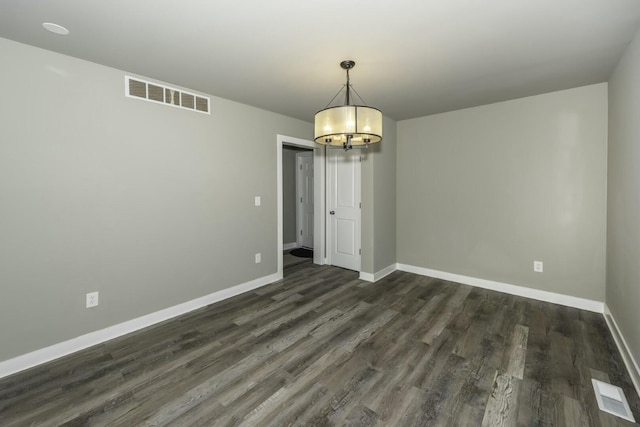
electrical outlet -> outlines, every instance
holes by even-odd
[[[543,262],[541,261],[534,261],[534,267],[533,265],[534,272],[543,272]]]
[[[99,305],[99,292],[95,292],[87,293],[86,296],[86,308],[89,308],[94,307]]]
[[[255,206],[261,206],[261,197],[259,196],[255,196],[254,201]]]
[[[256,255],[255,253],[255,262],[256,264],[261,262],[261,253],[257,253]]]

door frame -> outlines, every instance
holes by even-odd
[[[303,218],[302,207],[298,199],[301,197],[300,192],[303,186],[302,185],[300,177],[300,160],[302,157],[306,157],[310,154],[313,160],[313,151],[301,151],[296,153],[295,157],[296,173],[296,191],[295,189],[296,197],[296,243],[298,247],[303,247],[303,240],[300,235],[299,231],[302,227],[304,223]],[[314,226],[315,224],[315,211],[314,213]],[[314,200],[315,203],[315,197]]]
[[[277,189],[277,280],[281,280],[283,276],[283,193],[282,185],[283,183],[283,172],[282,157],[283,145],[290,145],[305,148],[313,148],[314,166],[314,249],[313,263],[320,265],[324,265],[325,243],[325,185],[325,147],[317,144],[314,141],[278,134],[276,143]]]
[[[362,187],[362,154],[358,154],[359,159],[358,160],[356,174],[358,175],[359,187],[356,191],[359,198],[360,210],[359,214],[360,218],[358,222],[359,231],[357,230],[358,260],[359,267],[357,271],[361,273],[362,267]],[[326,256],[325,263],[333,266],[331,258],[333,241],[333,233],[330,215],[326,214],[325,217],[326,241]],[[328,211],[329,199],[332,195],[331,178],[329,171],[329,155],[327,152],[325,164],[327,164],[326,179],[326,205]],[[353,151],[349,154],[356,155]]]

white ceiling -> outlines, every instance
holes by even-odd
[[[0,5],[0,36],[255,106],[312,122],[314,113],[325,106],[344,83],[344,73],[337,64],[344,59],[354,59],[358,65],[351,73],[353,85],[369,105],[380,108],[386,116],[399,120],[606,81],[640,23],[640,0],[214,0],[1,0]],[[67,27],[72,33],[63,37],[46,32],[41,23],[50,21]]]

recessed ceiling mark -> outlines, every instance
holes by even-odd
[[[66,28],[60,25],[53,23],[46,22],[41,25],[45,28],[45,29],[55,34],[65,36],[69,34],[69,30]]]

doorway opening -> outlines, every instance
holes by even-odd
[[[312,149],[284,144],[282,160],[283,165],[283,272],[286,276],[287,267],[310,261],[313,257],[314,222],[313,175],[314,170]]]
[[[278,237],[278,279],[282,279],[284,271],[284,251],[304,247],[313,251],[313,262],[320,265],[324,264],[325,252],[324,244],[325,236],[324,212],[325,200],[325,181],[324,161],[325,149],[312,141],[281,135],[277,135],[277,163],[278,225],[277,229]]]

